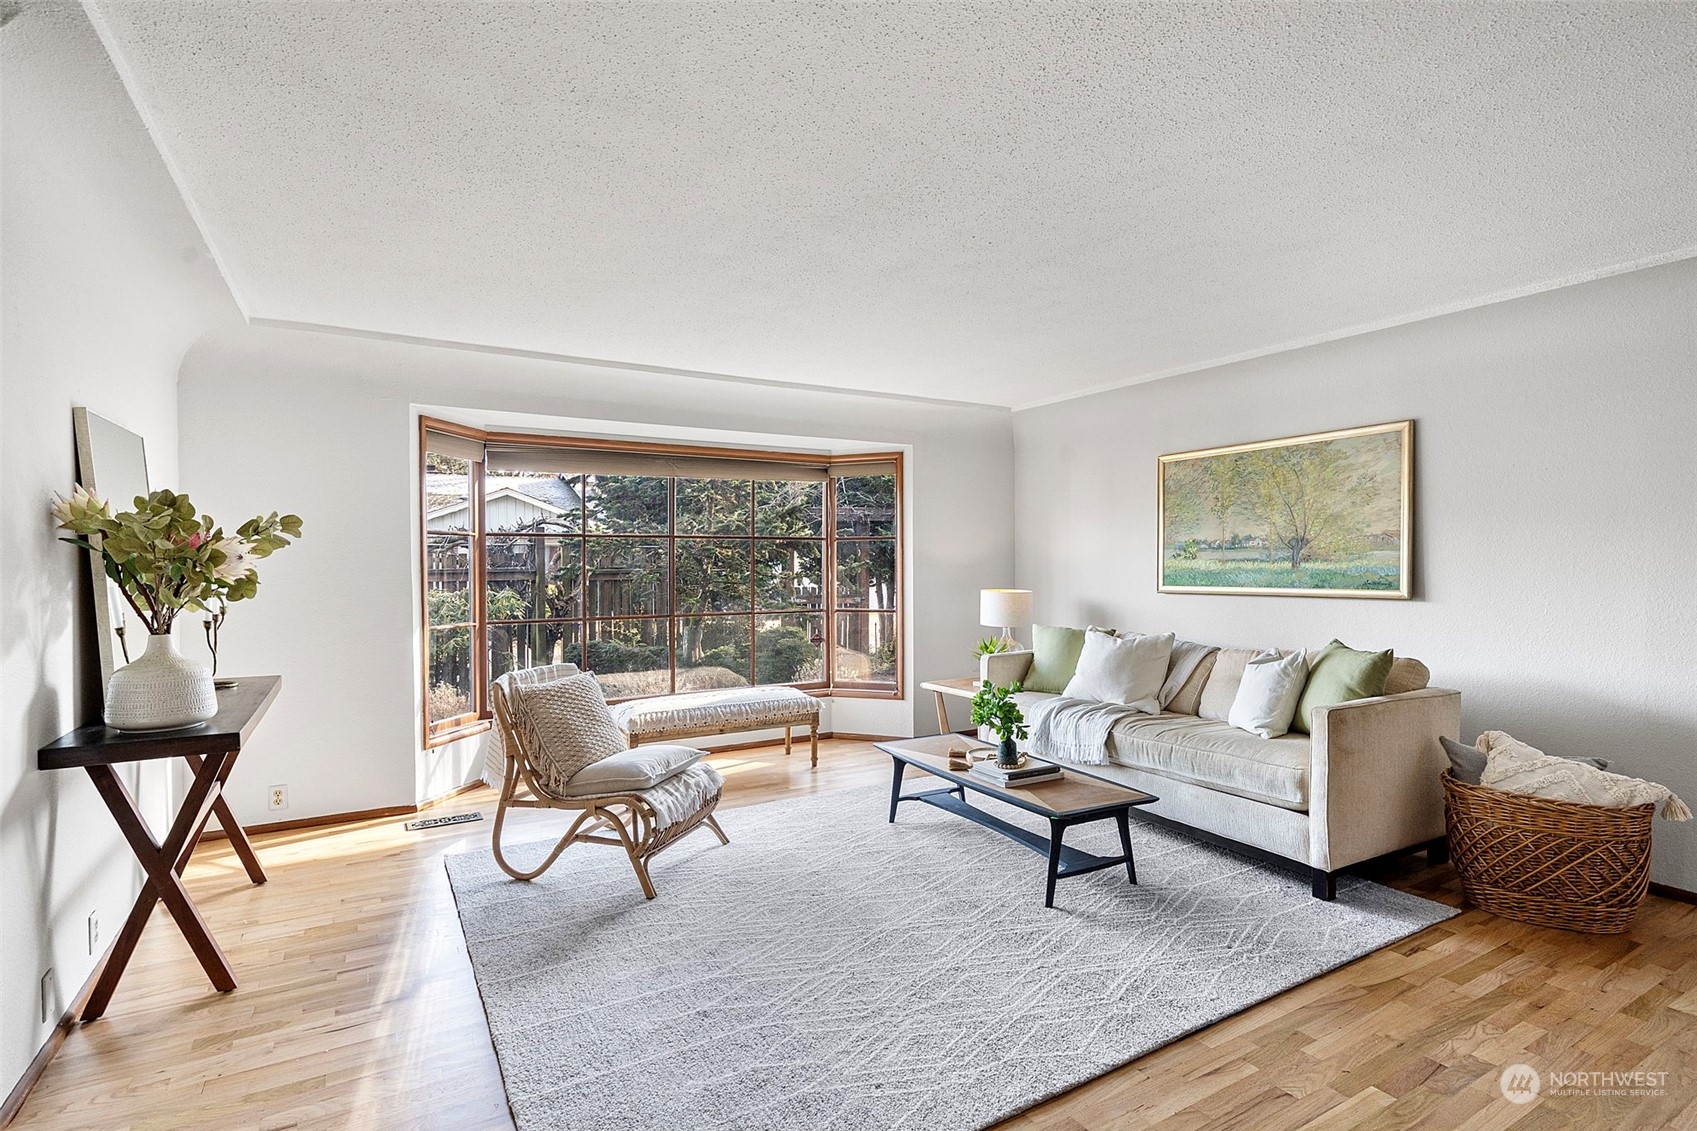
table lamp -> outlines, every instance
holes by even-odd
[[[1009,650],[1020,648],[1019,643],[1013,634],[1015,629],[1029,627],[1032,623],[1032,591],[1021,589],[981,589],[980,602],[980,625],[988,627],[997,627],[1003,630],[1002,639]]]

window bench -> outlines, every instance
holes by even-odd
[[[783,727],[786,756],[792,752],[792,727],[808,726],[812,766],[817,766],[820,700],[794,688],[782,686],[757,686],[634,699],[611,705],[612,715],[632,747],[647,742],[664,742],[687,738]]]

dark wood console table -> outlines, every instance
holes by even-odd
[[[121,732],[98,723],[68,733],[38,751],[38,765],[42,770],[84,767],[148,876],[79,1018],[86,1022],[102,1016],[156,903],[162,900],[216,989],[228,993],[238,985],[227,959],[213,937],[180,879],[209,819],[215,814],[254,885],[267,880],[249,841],[221,795],[239,753],[281,688],[281,676],[242,677],[235,687],[218,692],[219,712],[204,725],[165,732]],[[155,840],[128,787],[113,768],[116,764],[183,757],[195,774],[163,843]]]

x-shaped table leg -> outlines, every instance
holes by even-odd
[[[109,764],[85,767],[148,877],[114,944],[111,955],[80,1017],[90,1022],[104,1013],[156,902],[162,901],[218,991],[229,992],[238,985],[228,962],[179,878],[219,797],[235,754],[231,752],[209,755],[196,769],[195,777],[163,843],[156,843],[129,789]]]
[[[222,787],[233,771],[237,755],[233,752],[219,778],[220,792],[215,798],[211,812],[217,819],[228,839],[234,852],[241,861],[252,883],[256,885],[267,883],[267,877],[260,864],[245,831],[232,814],[221,792]],[[197,755],[185,755],[185,760],[198,775],[202,767],[202,759]],[[198,843],[199,837],[198,832],[194,840]],[[177,870],[180,876],[182,870],[180,866]]]

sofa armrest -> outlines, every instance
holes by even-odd
[[[1028,672],[1034,656],[1033,650],[1011,650],[981,656],[979,679],[988,681],[997,686],[1006,686],[1023,680]]]
[[[1460,726],[1460,691],[1440,688],[1427,688],[1395,695],[1370,698],[1314,709],[1311,720],[1310,809],[1310,865],[1327,872],[1444,837],[1445,833],[1444,801],[1439,775],[1449,762],[1438,738],[1457,738]]]

